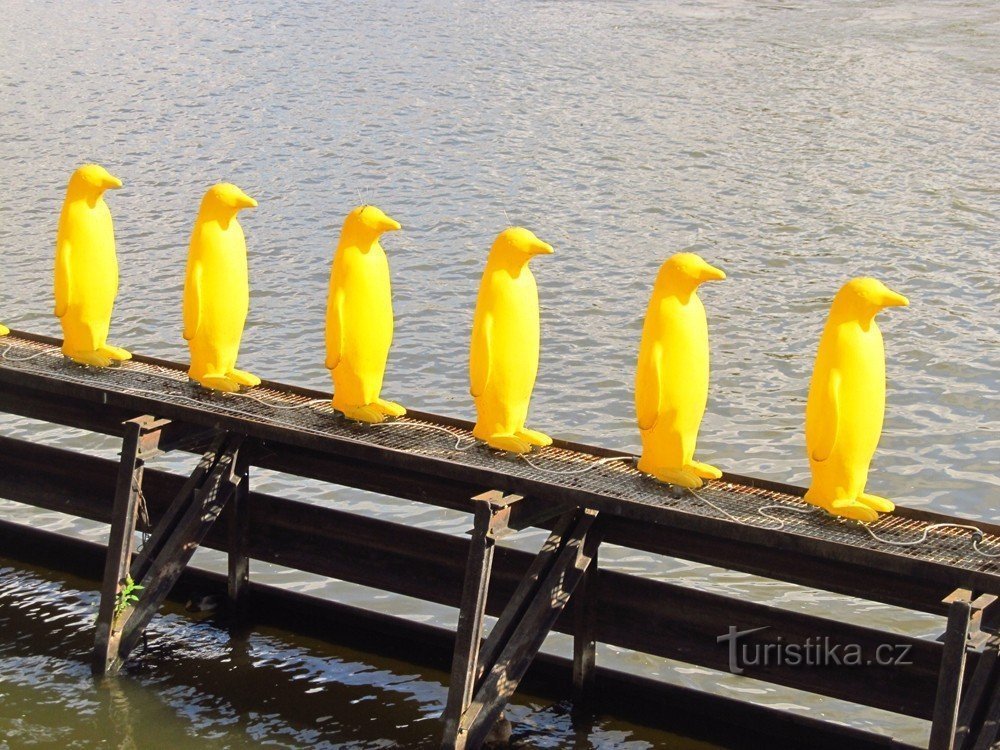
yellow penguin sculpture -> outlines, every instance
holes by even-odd
[[[881,434],[885,403],[885,359],[883,337],[873,317],[884,307],[908,305],[908,300],[873,278],[856,278],[844,285],[834,298],[820,343],[810,386],[806,411],[806,443],[813,481],[804,499],[834,514],[865,522],[876,521],[879,512],[891,512],[894,508],[892,501],[865,493],[868,470]]]
[[[705,281],[726,279],[725,273],[692,253],[677,253],[667,260],[658,272],[643,328],[636,375],[635,397],[638,421],[643,449],[637,468],[663,482],[694,489],[702,486],[703,480],[722,477],[718,468],[693,460],[699,430],[706,406],[709,382],[709,344],[705,309],[696,292],[699,285]]]
[[[527,264],[533,256],[553,253],[553,248],[525,228],[511,227],[502,232],[492,245],[480,286],[473,322],[470,358],[470,391],[475,401],[478,416],[473,435],[494,448],[517,453],[528,453],[533,446],[546,446],[552,443],[550,436],[524,427],[538,366],[540,339],[539,311],[536,281]]]
[[[256,375],[235,368],[249,304],[247,252],[244,233],[235,215],[242,209],[256,207],[258,203],[233,184],[221,183],[209,189],[203,198],[190,241],[184,290],[183,311],[184,338],[188,341],[191,357],[189,376],[206,388],[234,393],[241,386],[254,387],[262,382]]]
[[[119,277],[113,225],[110,211],[103,198],[104,190],[121,188],[122,182],[99,165],[89,164],[78,168],[70,178],[59,221],[57,237],[54,281],[55,314],[60,320],[64,336],[62,351],[65,356],[80,364],[102,367],[131,358],[131,354],[124,349],[107,344],[112,311],[117,294]]]
[[[387,359],[392,340],[394,325],[388,260],[378,238],[385,232],[399,230],[402,226],[375,206],[363,205],[352,210],[346,217],[332,264],[326,316],[326,367],[330,370],[334,384],[333,407],[351,419],[371,423],[381,423],[385,418],[403,416],[407,411],[399,404],[380,398]]]
[[[5,336],[9,334],[10,333],[9,328],[1,324],[0,325],[0,336]]]

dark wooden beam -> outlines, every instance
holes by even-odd
[[[773,578],[779,570],[783,581],[936,614],[946,614],[941,600],[957,586],[913,575],[842,561],[833,562],[803,553],[739,539],[717,539],[695,534],[684,528],[646,523],[627,518],[606,518],[606,541],[617,545]],[[457,478],[445,479],[418,472],[398,469],[390,472],[378,464],[341,457],[303,447],[288,449],[269,441],[254,457],[254,466],[472,513],[469,498],[483,491],[484,486]],[[121,423],[135,412],[107,404],[98,409],[78,398],[23,389],[0,389],[0,411],[121,437]],[[538,524],[551,529],[551,521]]]
[[[942,648],[940,643],[902,636],[602,569],[598,577],[603,596],[595,633],[601,642],[720,670],[728,669],[728,652],[714,640],[731,626],[768,628],[746,640],[750,646],[774,643],[779,636],[788,644],[828,636],[832,644],[858,644],[867,656],[885,642],[908,648],[912,664],[888,667],[806,669],[789,665],[749,666],[746,676],[923,718],[931,718]],[[469,543],[452,536],[251,492],[249,555],[255,559],[452,606],[458,606]],[[6,470],[0,474],[0,496],[108,523],[114,490],[115,462],[3,439],[0,448]],[[529,567],[533,556],[505,547],[497,548],[487,613],[499,616]],[[184,481],[181,477],[146,469],[144,486],[151,517],[159,519]],[[205,546],[226,551],[229,537],[218,526],[206,537]],[[556,631],[575,632],[571,613],[555,624]],[[969,656],[973,666],[979,655]]]
[[[491,487],[545,504],[587,507],[614,516],[675,529],[718,544],[720,557],[728,548],[729,556],[718,563],[727,568],[741,569],[742,561],[732,543],[771,549],[788,557],[785,565],[771,572],[780,578],[782,570],[795,570],[795,558],[811,558],[813,565],[827,571],[812,584],[825,589],[824,581],[838,581],[838,591],[850,587],[842,577],[841,566],[856,566],[867,575],[857,579],[867,581],[878,572],[889,577],[922,581],[934,587],[965,588],[1000,594],[1000,576],[845,542],[739,523],[695,512],[649,503],[632,503],[544,478],[513,475],[502,466],[472,465],[377,445],[359,436],[318,435],[287,425],[276,424],[148,394],[118,390],[113,383],[84,383],[0,366],[0,383],[20,394],[32,390],[114,409],[132,409],[133,413],[152,412],[174,420],[209,427],[222,426],[264,442],[277,454],[313,450],[352,464],[368,463],[377,467],[391,479],[411,473],[427,475],[440,481],[473,487],[473,495]],[[802,489],[728,474],[723,478],[734,482],[773,488],[794,495],[802,495]],[[928,522],[953,519],[915,509],[897,508],[896,516]],[[277,383],[263,383],[265,387],[314,398],[325,398],[326,394]],[[468,423],[413,411],[410,416],[441,425],[469,427]],[[601,457],[610,451],[556,440],[556,446]],[[136,360],[183,373],[178,364],[136,355]],[[54,340],[14,332],[11,342],[20,337],[55,345]],[[980,523],[987,533],[1000,534],[996,525]],[[856,596],[867,596],[865,586],[853,585]]]

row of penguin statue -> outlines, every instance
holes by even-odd
[[[835,296],[819,346],[806,408],[806,443],[813,481],[804,499],[836,515],[868,522],[895,508],[890,501],[865,492],[869,467],[881,433],[885,402],[885,363],[883,339],[873,317],[884,307],[907,305],[907,299],[871,277],[848,281]],[[709,345],[705,310],[696,291],[703,282],[726,279],[725,273],[692,253],[679,253],[667,259],[658,272],[643,327],[635,384],[635,401],[643,451],[637,469],[663,482],[692,489],[721,476],[719,468],[694,460],[697,437],[708,399]],[[551,437],[524,426],[539,361],[540,334],[537,286],[528,264],[534,256],[551,254],[554,249],[525,228],[509,227],[498,235],[488,255],[474,314],[470,358],[470,390],[478,413],[473,435],[493,448],[521,454],[552,443]],[[374,423],[406,414],[405,408],[380,396],[394,326],[388,261],[379,239],[384,232],[400,230],[400,224],[373,205],[361,205],[347,215],[333,259],[326,316],[326,364],[334,383],[332,406],[351,420]],[[237,213],[258,203],[233,184],[221,183],[209,188],[202,201],[190,240],[183,297],[183,334],[190,348],[190,378],[205,388],[229,392],[260,385],[259,377],[235,367],[249,304],[247,250]],[[111,214],[102,194],[123,182],[93,163],[79,168],[71,177],[59,222],[55,266],[55,310],[64,331],[63,355],[80,364],[102,368],[131,358],[129,351],[106,343],[118,284],[118,267]]]

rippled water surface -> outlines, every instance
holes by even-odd
[[[323,358],[323,313],[331,253],[344,214],[361,200],[377,203],[405,227],[384,240],[393,273],[397,326],[384,395],[423,410],[468,417],[467,348],[474,297],[487,248],[508,221],[529,226],[557,252],[533,262],[542,302],[542,358],[532,409],[533,426],[559,436],[617,448],[636,449],[631,383],[642,318],[656,268],[674,251],[693,250],[727,271],[729,278],[702,291],[712,334],[712,390],[699,448],[703,459],[734,471],[803,484],[807,479],[801,423],[812,360],[830,298],[851,275],[874,275],[909,297],[912,305],[880,316],[887,349],[888,409],[869,488],[905,504],[983,518],[995,518],[1000,417],[996,385],[998,337],[996,80],[1000,65],[1000,12],[994,2],[741,2],[287,3],[36,4],[6,1],[0,24],[0,249],[0,320],[16,328],[55,335],[50,274],[57,217],[69,173],[83,161],[99,161],[126,183],[108,199],[116,225],[122,281],[111,338],[137,352],[182,360],[180,301],[187,241],[202,192],[216,180],[235,181],[261,204],[241,215],[250,251],[252,303],[240,362],[265,377],[329,389]],[[249,720],[207,704],[193,683],[154,670],[111,695],[96,695],[81,660],[45,641],[21,642],[0,628],[0,726],[8,728],[47,705],[38,740],[85,743],[100,733],[92,708],[125,701],[140,722],[166,720],[187,739],[212,747],[274,738]],[[691,564],[610,550],[608,564],[784,606],[928,636],[940,625],[935,620]],[[608,652],[604,663],[920,739],[924,728],[896,717],[854,713],[839,704],[630,654]],[[395,500],[268,475],[257,481],[260,489],[459,534],[468,518]],[[455,613],[281,570],[262,570],[261,579],[448,625]],[[330,700],[326,725],[315,715],[276,718],[287,744],[357,742],[351,711]],[[395,712],[380,687],[369,692],[395,718],[364,742],[412,743],[415,723],[440,709],[440,687],[421,693],[433,676],[416,678],[410,714]],[[112,456],[114,441],[5,417],[2,433]],[[90,593],[6,570],[0,580],[0,613],[10,609],[10,586],[53,591],[54,607],[80,614],[94,602]],[[104,539],[105,529],[4,503],[3,516]],[[648,747],[627,732],[596,734],[589,744],[604,747]],[[262,637],[253,647],[270,654],[287,647]],[[245,688],[227,677],[227,696]],[[205,634],[205,649],[227,647]]]

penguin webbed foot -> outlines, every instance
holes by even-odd
[[[878,517],[878,513],[868,505],[853,499],[830,499],[817,497],[810,489],[803,498],[806,502],[823,509],[832,515],[866,523],[874,522]]]
[[[132,354],[128,351],[122,348],[106,344],[96,349],[100,354],[111,360],[120,362],[132,359]]]
[[[226,378],[235,382],[240,385],[253,388],[260,385],[261,379],[255,375],[249,372],[237,369],[233,369],[226,374]]]
[[[400,417],[406,415],[406,409],[398,403],[378,398],[370,405],[383,413],[387,417]]]
[[[84,351],[76,351],[68,352],[64,350],[64,355],[77,364],[94,367],[105,368],[111,365],[112,359],[104,354],[100,350]]]
[[[500,450],[520,454],[530,453],[532,445],[514,434],[495,434],[486,438],[485,441],[490,447]]]
[[[0,325],[0,336],[5,336],[9,334],[10,332],[9,328],[1,324]]]
[[[664,467],[659,467],[647,472],[658,481],[664,483],[674,485],[688,489],[697,489],[702,487],[703,483],[702,479],[691,471],[686,469],[672,469]]]
[[[373,403],[359,406],[346,406],[334,404],[334,408],[342,412],[346,418],[355,421],[372,424],[377,424],[383,422],[386,416],[384,412],[378,408],[374,402]]]
[[[692,460],[688,465],[684,467],[684,470],[694,475],[703,479],[717,479],[721,478],[722,474],[721,470],[716,467],[708,464]]]
[[[228,393],[233,393],[238,392],[240,387],[239,383],[223,375],[206,375],[196,379],[203,387],[213,390]]]
[[[515,431],[515,437],[532,446],[545,447],[551,445],[553,441],[551,437],[541,432],[525,428]]]
[[[881,513],[888,513],[895,511],[895,506],[893,502],[882,497],[866,493],[862,493],[858,498],[858,502],[863,504],[875,511]]]

